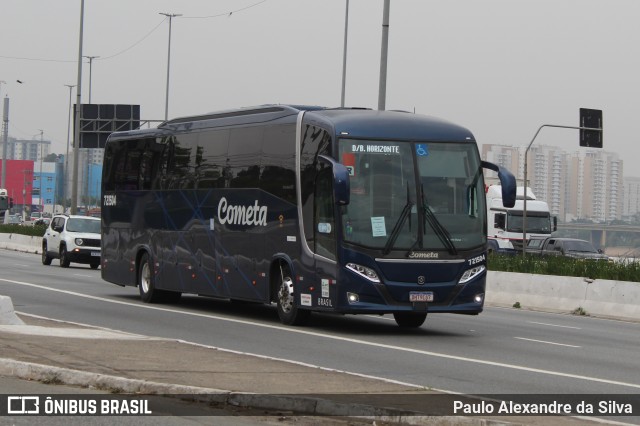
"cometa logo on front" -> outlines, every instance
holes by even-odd
[[[220,201],[218,207],[218,218],[221,224],[238,225],[242,225],[267,226],[267,207],[258,205],[258,200],[256,200],[253,206],[235,205],[230,205],[224,196]]]

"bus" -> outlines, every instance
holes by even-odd
[[[137,286],[143,302],[178,302],[183,293],[247,302],[274,304],[281,322],[288,325],[304,325],[312,312],[347,314],[392,314],[399,327],[421,327],[428,313],[478,314],[483,310],[486,275],[487,227],[483,167],[497,171],[502,183],[504,205],[515,202],[515,179],[509,171],[480,159],[476,141],[469,130],[440,119],[398,111],[282,105],[265,105],[174,119],[160,124],[157,128],[112,133],[106,141],[102,182],[102,279],[120,286]]]

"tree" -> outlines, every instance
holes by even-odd
[[[44,158],[44,162],[55,162],[58,160],[59,156],[59,155],[54,153],[50,153]]]

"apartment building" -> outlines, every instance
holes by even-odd
[[[531,147],[527,156],[528,169],[527,173],[528,183],[538,198],[548,203],[552,214],[562,221],[570,221],[574,219],[587,219],[601,222],[621,219],[624,205],[623,162],[617,154],[600,150],[584,150],[568,152],[553,146],[540,145]],[[524,155],[526,148],[501,145],[482,145],[482,158],[510,169],[522,183],[524,176]],[[494,172],[489,172],[488,176],[493,178]]]

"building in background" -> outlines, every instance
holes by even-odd
[[[50,153],[51,141],[47,140],[35,140],[37,139],[25,140],[17,139],[9,137],[7,143],[7,159],[16,160],[30,160],[34,162],[38,162],[45,159]],[[2,153],[0,149],[0,158],[2,157]]]
[[[553,146],[538,145],[530,148],[528,156],[528,184],[539,199],[547,202],[552,215],[557,216],[562,221],[570,221],[578,219],[605,222],[622,219],[624,201],[623,174],[623,162],[615,153],[599,150],[584,150],[568,152]],[[482,158],[518,172],[516,176],[522,183],[524,175],[524,154],[526,147],[518,147],[488,144],[482,146]],[[495,172],[488,172],[487,176],[491,178],[495,177]]]
[[[622,214],[623,220],[640,220],[639,213],[640,215],[640,177],[625,177],[623,185],[623,201]]]
[[[34,171],[34,161],[28,160],[7,160],[6,163],[7,170],[5,175],[6,179],[5,184],[8,196],[13,199],[14,206],[11,213],[23,213],[27,217],[30,213],[32,202],[32,194]],[[0,162],[0,174],[2,171],[2,162]]]

